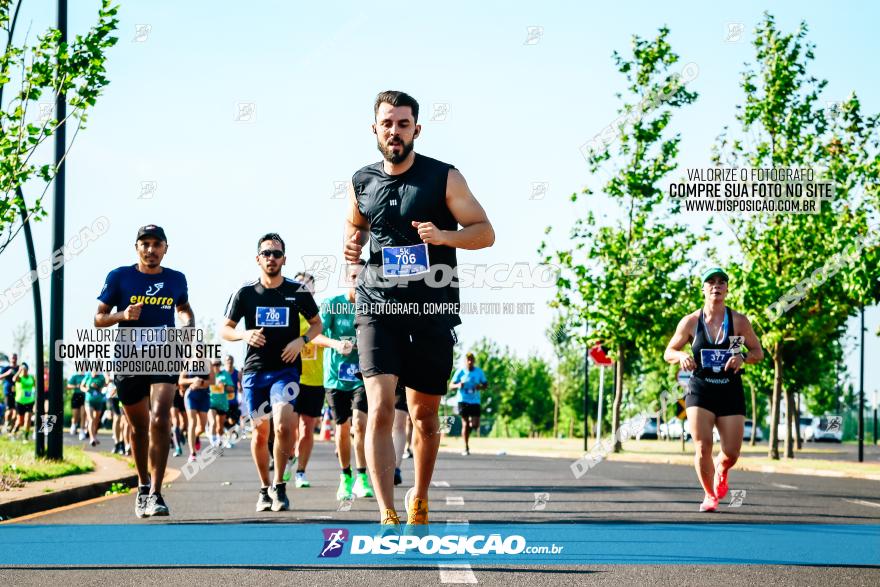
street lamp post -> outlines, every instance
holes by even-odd
[[[62,339],[63,333],[64,268],[63,264],[51,273],[50,311],[49,380],[49,413],[55,416],[55,424],[48,435],[47,455],[50,459],[61,460],[63,456],[63,395],[64,391],[63,366],[54,353],[56,342]],[[64,159],[66,144],[66,123],[59,125],[56,131],[55,142],[55,161],[57,172],[54,181],[53,214],[53,241],[52,250],[62,250],[64,243],[65,205],[65,167]],[[58,0],[58,29],[60,33],[59,44],[67,44],[67,0]],[[66,95],[62,90],[57,97],[56,114],[58,121],[66,120]]]
[[[585,349],[584,366],[585,370],[584,389],[584,451],[588,450],[589,427],[588,426],[589,404],[589,371],[590,361],[589,354],[590,350],[589,331],[589,327],[588,322],[585,321]]]

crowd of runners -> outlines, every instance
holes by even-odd
[[[420,132],[417,101],[403,92],[383,92],[376,97],[372,129],[384,159],[355,171],[350,182],[342,254],[347,264],[347,292],[316,304],[313,276],[301,272],[291,279],[281,274],[288,258],[287,244],[278,233],[268,232],[255,239],[257,276],[229,296],[220,335],[225,341],[245,343],[245,363],[239,372],[231,356],[213,361],[207,372],[115,374],[76,373],[67,380],[73,416],[70,433],[97,446],[99,425],[108,410],[112,421],[114,452],[133,455],[139,483],[135,505],[137,517],[170,515],[161,491],[169,453],[197,461],[204,441],[220,454],[248,434],[258,485],[256,510],[278,512],[291,508],[286,484],[292,477],[298,490],[312,486],[306,475],[317,425],[328,408],[336,424],[335,445],[340,471],[336,499],[376,498],[379,522],[394,531],[401,523],[393,492],[403,482],[400,466],[405,454],[413,458],[414,480],[402,499],[407,525],[427,525],[429,489],[440,442],[439,407],[443,396],[456,389],[463,426],[464,455],[469,454],[469,435],[480,426],[480,393],[489,383],[471,355],[451,379],[459,300],[457,283],[436,279],[438,273],[456,275],[456,249],[481,249],[494,244],[494,231],[485,213],[455,166],[415,153],[413,145]],[[663,358],[691,373],[686,412],[695,429],[695,470],[705,495],[699,510],[713,512],[729,489],[728,473],[739,457],[745,411],[741,367],[761,361],[764,353],[748,319],[725,305],[729,277],[721,268],[712,268],[702,275],[704,307],[682,318]],[[136,263],[110,271],[99,295],[94,327],[118,326],[146,330],[195,327],[185,274],[162,265],[169,246],[162,227],[146,224],[135,236]],[[4,420],[8,433],[29,436],[36,384],[26,365],[13,355],[10,364],[0,370],[8,407]],[[717,461],[712,459],[712,427],[719,430],[722,450]],[[412,308],[435,308],[433,312],[412,314]]]
[[[86,431],[92,444],[99,442],[95,427],[105,406],[121,408],[117,449],[133,454],[139,482],[134,511],[137,517],[168,516],[170,509],[161,493],[169,453],[198,460],[203,438],[216,449],[231,448],[231,435],[248,433],[259,486],[255,510],[279,512],[291,507],[286,485],[292,475],[296,488],[308,488],[307,470],[316,428],[326,400],[336,424],[335,442],[340,471],[337,499],[376,497],[379,522],[397,528],[400,524],[393,489],[402,483],[400,461],[409,450],[414,462],[414,479],[404,498],[405,522],[410,525],[428,524],[428,492],[440,443],[439,404],[450,388],[459,292],[451,283],[428,283],[432,268],[456,272],[456,249],[479,249],[493,245],[495,233],[485,213],[455,166],[416,153],[413,148],[420,131],[417,101],[405,93],[389,91],[376,96],[373,129],[383,160],[359,169],[351,178],[342,254],[348,264],[349,290],[317,306],[312,277],[301,272],[292,279],[281,274],[289,253],[281,235],[270,231],[255,239],[257,276],[230,295],[220,335],[226,341],[246,344],[244,364],[239,372],[230,358],[212,363],[210,372],[116,374],[112,379],[97,373],[70,377],[69,387],[76,392],[77,415],[71,432]],[[96,329],[115,326],[145,330],[196,327],[185,274],[162,265],[169,246],[164,229],[151,223],[139,229],[135,241],[137,263],[111,270],[100,292],[94,322]],[[485,377],[456,375],[453,387],[472,398],[485,383]],[[441,309],[417,316],[405,315],[398,310],[415,306]],[[478,425],[479,410],[469,409],[467,425]]]

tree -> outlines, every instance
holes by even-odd
[[[105,52],[118,41],[112,34],[118,23],[116,16],[118,7],[112,6],[110,0],[102,0],[97,24],[84,35],[77,35],[73,43],[62,43],[60,30],[51,28],[37,38],[33,45],[14,45],[14,33],[22,1],[0,0],[0,25],[8,34],[6,49],[0,59],[0,181],[0,254],[22,227],[15,228],[15,219],[43,219],[47,213],[41,202],[57,171],[54,163],[42,162],[35,159],[39,146],[61,126],[73,119],[78,121],[73,138],[85,126],[89,109],[95,105],[97,98],[108,81],[105,75]],[[33,111],[40,101],[56,101],[60,95],[65,95],[71,110],[64,120],[57,120],[51,112],[42,111],[35,117]],[[43,190],[32,204],[28,205],[18,190],[32,179],[42,180]],[[14,83],[15,87],[11,102],[7,105],[1,102],[6,87]]]
[[[713,158],[740,167],[763,168],[799,168],[828,167],[828,178],[835,182],[835,198],[822,204],[818,214],[759,214],[731,217],[728,222],[742,256],[740,279],[732,294],[752,320],[774,367],[771,413],[769,457],[779,459],[777,431],[783,391],[789,415],[794,412],[794,399],[785,384],[785,345],[808,332],[820,345],[837,335],[841,324],[853,313],[853,301],[867,290],[867,278],[857,279],[842,271],[829,276],[828,267],[837,261],[817,255],[817,251],[843,252],[854,245],[868,233],[868,211],[853,204],[856,193],[863,191],[871,177],[864,165],[849,165],[843,161],[857,150],[849,149],[846,156],[838,156],[847,141],[835,137],[835,129],[830,127],[819,98],[827,82],[808,75],[808,65],[814,58],[814,45],[806,41],[807,27],[803,22],[796,33],[785,34],[777,30],[773,16],[766,13],[756,29],[754,43],[758,66],[748,66],[741,77],[745,103],[737,107],[743,138],[729,138],[725,127]],[[786,456],[794,457],[791,434],[786,434]],[[821,295],[807,295],[810,286],[823,288]],[[862,130],[876,137],[876,117],[873,128]]]
[[[33,336],[34,332],[33,328],[30,322],[23,322],[14,329],[12,334],[13,346],[14,352],[21,357],[23,354],[23,349],[30,341]]]
[[[616,364],[617,373],[612,412],[612,427],[619,426],[624,377],[632,371],[635,356],[654,353],[660,356],[683,311],[683,302],[688,296],[688,282],[681,274],[689,274],[693,267],[688,254],[702,237],[695,237],[683,226],[671,222],[669,213],[678,210],[674,203],[665,211],[659,182],[674,170],[680,135],[666,136],[674,110],[694,102],[697,94],[686,89],[680,75],[669,71],[679,60],[667,40],[669,29],[663,27],[655,39],[633,38],[633,57],[627,60],[615,51],[613,57],[618,70],[627,79],[627,95],[617,112],[621,115],[610,127],[619,134],[619,141],[602,140],[589,147],[586,154],[590,170],[594,175],[607,163],[615,162],[618,168],[600,190],[618,207],[623,219],[601,225],[592,210],[601,205],[590,186],[582,190],[592,207],[575,224],[570,236],[575,248],[547,253],[546,242],[538,248],[547,263],[554,262],[564,269],[557,282],[557,295],[552,305],[574,312],[596,330],[595,338],[603,340]],[[582,339],[581,344],[591,344],[595,341]],[[615,451],[621,450],[617,441]]]

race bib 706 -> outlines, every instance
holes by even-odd
[[[384,277],[397,277],[422,274],[429,271],[428,252],[426,243],[422,243],[416,245],[393,247],[382,247],[382,268]]]

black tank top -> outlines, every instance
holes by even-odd
[[[735,374],[732,370],[724,370],[723,365],[717,373],[712,367],[703,365],[702,360],[703,350],[712,351],[728,351],[730,347],[730,337],[735,334],[734,329],[733,314],[731,308],[725,308],[726,326],[723,336],[718,343],[706,329],[703,312],[701,308],[691,345],[694,357],[696,368],[689,381],[689,393],[698,393],[717,390],[729,387],[736,389],[742,389],[741,371]]]
[[[417,229],[412,226],[411,221],[431,222],[441,230],[457,230],[458,224],[446,205],[446,190],[448,174],[453,165],[416,153],[412,166],[402,174],[390,175],[385,172],[382,161],[361,168],[351,177],[359,211],[370,223],[369,260],[356,287],[356,300],[360,313],[374,304],[407,303],[437,308],[446,303],[443,313],[420,314],[423,318],[442,321],[452,327],[461,323],[457,309],[459,300],[456,252],[454,247],[428,244],[427,249],[430,271],[422,274],[396,277],[384,277],[382,247],[396,247],[422,244]]]

